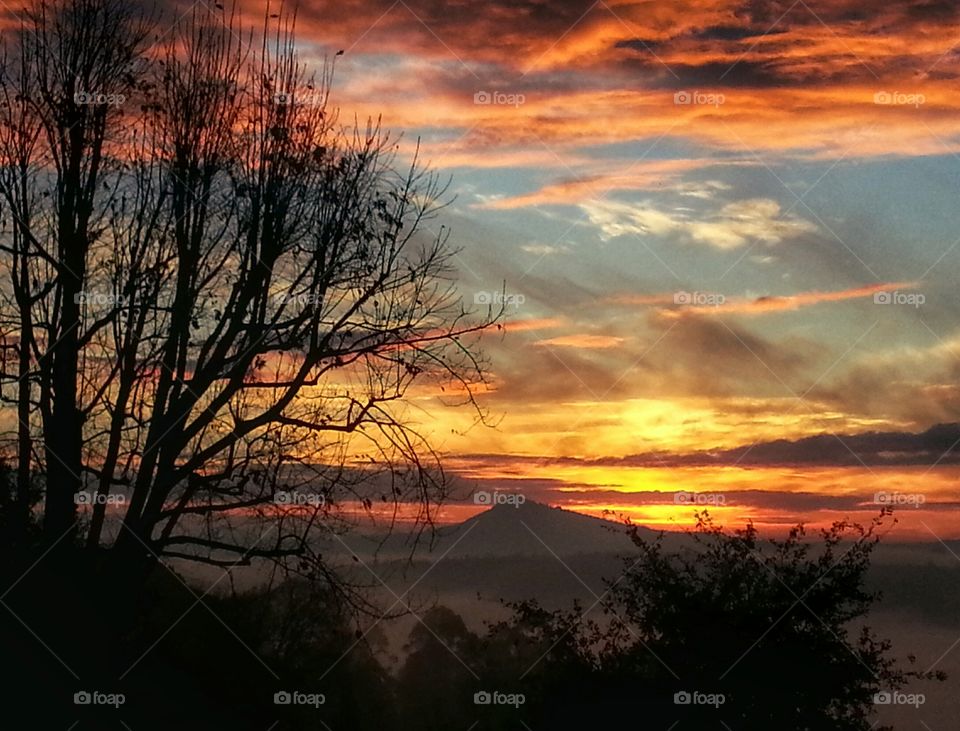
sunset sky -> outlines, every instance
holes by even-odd
[[[952,0],[899,0],[867,8],[859,1],[720,0],[687,2],[355,0],[337,3],[304,3],[298,10],[299,33],[310,59],[337,56],[333,96],[346,118],[382,115],[384,127],[404,133],[400,153],[408,156],[419,137],[424,159],[452,181],[453,204],[430,226],[452,228],[464,298],[484,305],[487,293],[507,293],[507,325],[485,341],[493,379],[482,400],[497,427],[473,426],[471,412],[438,409],[432,396],[420,401],[437,420],[422,418],[469,486],[525,492],[530,498],[591,512],[613,509],[650,525],[688,525],[693,508],[675,503],[677,489],[722,495],[721,516],[772,525],[873,514],[877,491],[900,494],[900,535],[929,539],[960,537],[958,466],[950,449],[960,432],[947,428],[925,440],[906,436],[960,420],[957,272],[960,258],[960,94],[960,10]],[[747,452],[736,447],[818,435],[822,439]],[[249,3],[243,13],[262,17],[264,5]]]

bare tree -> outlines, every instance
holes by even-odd
[[[293,14],[267,19],[262,33],[243,30],[235,12],[198,7],[166,29],[110,0],[40,1],[18,36],[0,90],[8,101],[0,121],[0,191],[5,207],[2,250],[9,265],[3,315],[12,348],[2,394],[19,406],[19,472],[34,467],[46,476],[45,520],[51,542],[76,525],[74,494],[94,494],[85,540],[88,547],[112,546],[124,561],[166,555],[224,565],[264,558],[294,561],[305,573],[325,572],[310,537],[319,528],[336,528],[379,502],[390,516],[409,506],[428,525],[448,486],[438,457],[412,417],[411,389],[444,389],[454,402],[477,408],[473,388],[486,377],[476,340],[498,313],[470,314],[456,291],[453,258],[445,227],[428,236],[425,223],[445,205],[445,185],[375,123],[343,125],[328,100],[332,68],[310,72],[296,55]],[[125,496],[121,513],[110,504],[117,494]]]
[[[134,86],[147,36],[147,25],[119,0],[84,0],[60,5],[41,0],[28,10],[4,75],[3,191],[10,234],[11,288],[18,313],[18,399],[20,480],[28,479],[28,403],[36,383],[46,478],[44,525],[51,544],[72,533],[76,523],[74,495],[82,489],[84,418],[81,400],[84,347],[117,313],[91,322],[82,317],[81,304],[91,262],[106,245],[103,234],[110,201],[116,196],[118,105],[100,101],[126,98]],[[35,362],[36,374],[31,376],[31,362]]]

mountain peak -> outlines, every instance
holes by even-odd
[[[522,502],[512,503],[499,503],[492,506],[475,517],[485,516],[489,519],[494,516],[515,519],[519,515],[534,516],[546,516],[555,511],[579,516],[583,514],[531,500],[523,500]]]
[[[457,542],[451,552],[459,556],[555,555],[625,552],[632,547],[625,526],[614,522],[528,500],[523,502],[499,503],[459,524],[446,529],[443,542]]]

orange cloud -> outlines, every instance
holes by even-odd
[[[521,332],[536,331],[561,327],[566,324],[566,321],[560,318],[529,318],[531,319],[514,320],[503,323],[503,329],[508,332]]]
[[[900,154],[941,154],[960,151],[956,124],[960,105],[953,86],[960,64],[953,53],[957,11],[939,3],[914,0],[862,14],[851,4],[810,0],[768,17],[763,5],[721,0],[660,7],[626,2],[601,3],[585,12],[577,3],[552,2],[549,14],[538,2],[491,3],[446,15],[422,0],[411,0],[387,12],[350,1],[333,13],[301,13],[304,35],[347,49],[336,97],[345,107],[364,115],[382,114],[390,127],[408,128],[426,125],[452,133],[425,141],[425,157],[439,166],[533,167],[560,172],[563,178],[496,207],[571,200],[579,186],[634,189],[658,182],[605,170],[603,163],[583,170],[585,144],[684,137],[726,152],[742,152],[740,163],[758,164],[769,153],[829,158]],[[520,104],[474,104],[474,93],[495,90],[524,97]],[[717,103],[675,104],[674,94],[680,90],[723,98]],[[875,103],[875,95],[923,94],[922,104]],[[389,67],[375,60],[391,55]],[[663,169],[663,178],[683,171]],[[363,73],[369,61],[377,72]]]
[[[789,295],[773,295],[750,298],[746,297],[726,297],[717,293],[682,292],[647,295],[623,295],[607,300],[615,304],[663,307],[663,316],[677,318],[690,316],[739,314],[750,315],[760,315],[772,312],[791,311],[819,304],[869,298],[881,293],[890,293],[900,290],[916,289],[918,282],[884,282],[840,290],[828,291],[817,290]],[[714,304],[697,304],[702,300],[708,299]]]
[[[509,209],[548,204],[564,204],[573,205],[604,194],[612,190],[641,190],[662,189],[666,184],[677,180],[682,173],[714,165],[715,161],[704,159],[672,159],[636,162],[617,171],[590,174],[583,178],[566,180],[547,185],[531,193],[488,201],[479,207],[493,209]],[[712,189],[720,189],[725,185],[715,181],[703,184],[699,189],[674,184],[679,192],[699,197],[710,194]]]
[[[588,334],[574,334],[537,341],[533,344],[539,346],[546,346],[580,348],[593,349],[603,349],[616,347],[624,341],[624,338],[612,336],[607,336]]]

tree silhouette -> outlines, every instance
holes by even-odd
[[[865,527],[843,521],[821,532],[820,541],[806,540],[803,527],[795,527],[785,539],[761,539],[753,525],[727,534],[703,513],[687,547],[668,551],[662,539],[648,540],[634,527],[631,534],[640,554],[626,558],[626,569],[604,596],[602,618],[590,619],[582,609],[547,611],[534,600],[512,605],[512,617],[494,625],[465,659],[489,686],[526,695],[526,703],[512,714],[484,717],[479,728],[514,728],[520,719],[531,728],[581,729],[601,718],[612,727],[642,720],[652,728],[685,728],[784,729],[865,731],[878,727],[870,722],[876,694],[896,691],[912,680],[944,679],[943,673],[925,673],[902,667],[890,654],[891,645],[863,624],[877,596],[864,589],[865,577],[886,513]],[[465,706],[460,722],[472,723],[482,717]]]
[[[79,530],[88,548],[111,547],[123,572],[148,568],[159,555],[224,566],[267,558],[309,576],[325,573],[311,536],[320,529],[338,529],[375,504],[409,508],[426,524],[448,489],[439,460],[411,417],[406,397],[412,388],[444,388],[451,402],[476,406],[472,389],[485,378],[476,338],[498,315],[467,313],[454,287],[453,255],[444,226],[434,234],[426,223],[444,205],[444,185],[372,120],[365,126],[343,125],[329,100],[332,66],[314,74],[298,59],[291,13],[271,14],[259,34],[241,27],[236,10],[197,5],[170,25],[119,0],[36,0],[7,44],[0,84],[0,171],[3,355],[0,397],[17,405],[17,509],[24,524],[29,510],[28,475],[42,475],[46,546],[69,546]],[[78,520],[77,496],[89,504]]]
[[[467,628],[462,618],[447,607],[437,606],[424,613],[421,620],[412,628],[405,648],[406,658],[397,675],[397,695],[398,711],[405,727],[412,725],[423,731],[436,731],[459,727],[465,719],[469,727],[468,712],[473,694],[477,689],[472,665],[476,665],[479,655],[479,638]]]
[[[784,539],[761,539],[754,525],[727,534],[705,512],[699,515],[692,549],[678,552],[665,552],[661,541],[646,541],[634,528],[632,536],[641,553],[639,560],[612,589],[616,615],[609,631],[618,635],[626,649],[616,662],[645,667],[672,698],[675,693],[723,694],[724,702],[719,708],[693,704],[673,708],[704,722],[720,717],[736,728],[870,729],[875,694],[900,688],[910,679],[941,677],[904,669],[888,653],[892,645],[862,624],[878,596],[864,587],[871,554],[880,539],[879,530],[890,513],[883,513],[865,527],[843,520],[820,532],[820,541],[806,541],[803,526],[794,527]]]

